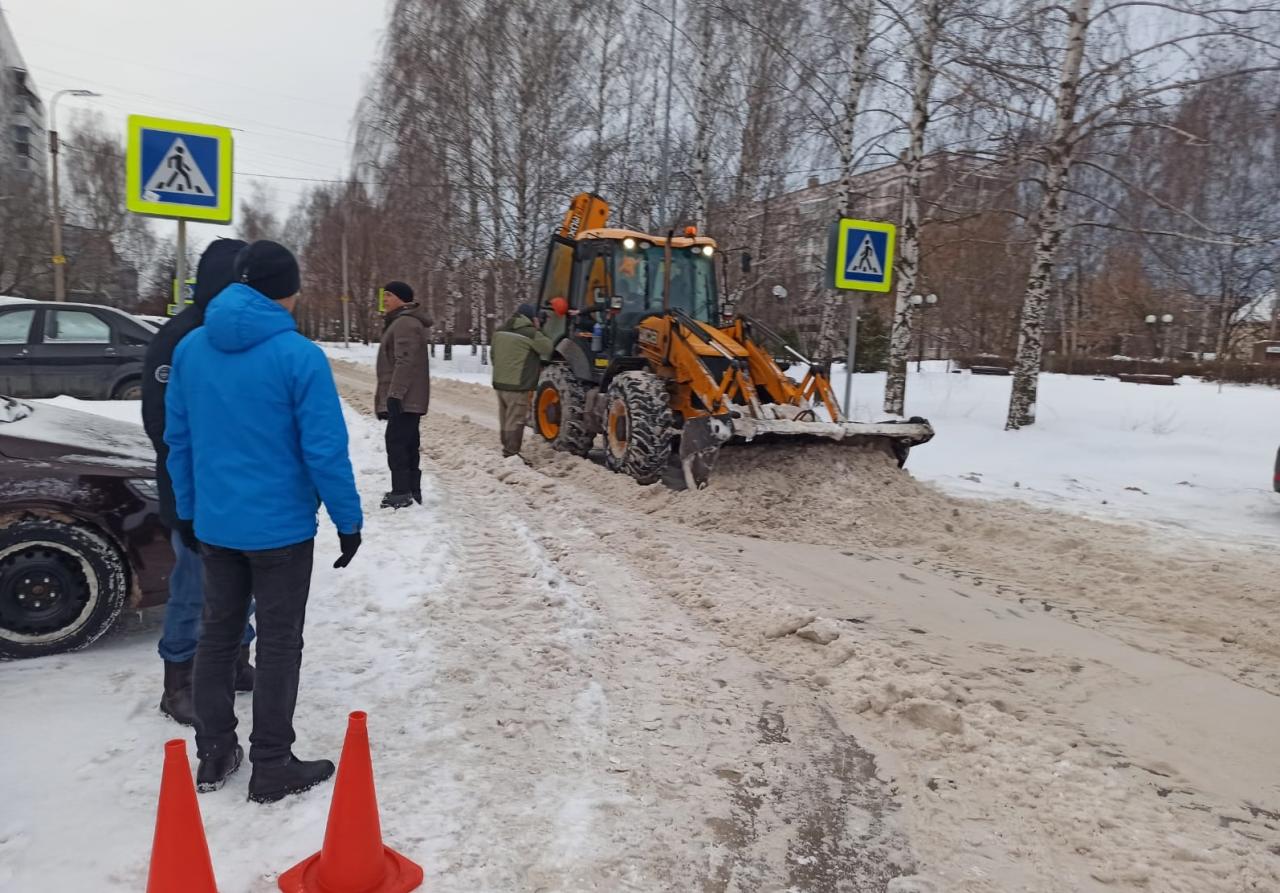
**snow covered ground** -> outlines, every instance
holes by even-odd
[[[1280,545],[1280,497],[1271,486],[1276,451],[1280,446],[1280,390],[1265,387],[1221,386],[1187,378],[1175,387],[1128,384],[1117,380],[1050,374],[1041,376],[1038,422],[1016,433],[1003,430],[1012,378],[948,373],[946,362],[927,362],[922,373],[910,364],[906,413],[930,418],[938,434],[933,442],[914,451],[908,466],[914,476],[958,495],[985,498],[1013,498],[1088,516],[1152,523],[1172,532],[1250,544]],[[433,359],[432,374],[444,378],[487,384],[491,374],[465,346],[456,350],[452,363]],[[853,383],[857,418],[881,418],[884,374],[858,374]],[[325,346],[332,357],[372,364],[377,346]],[[843,396],[845,375],[838,365],[832,382],[839,398]]]
[[[913,480],[880,455],[834,446],[725,452],[711,488],[692,494],[645,486],[527,439],[526,464],[499,458],[487,373],[464,350],[436,383],[423,437],[425,505],[394,514],[375,508],[387,482],[379,425],[369,418],[372,348],[334,349],[337,365],[367,517],[364,548],[348,570],[331,570],[337,539],[326,522],[320,533],[298,713],[299,755],[337,757],[348,710],[368,710],[385,840],[426,867],[428,890],[654,890],[932,893],[1229,892],[1280,890],[1280,661],[1275,558],[1266,542],[1265,510],[1237,528],[1226,511],[1199,528],[1198,508],[1163,483],[1208,455],[1230,467],[1193,481],[1242,506],[1250,451],[1274,454],[1274,393],[1144,388],[1046,377],[1038,428],[1009,435],[1000,430],[1007,382],[927,371],[911,380],[910,411],[934,418],[939,439],[912,454]],[[158,613],[148,611],[83,653],[0,665],[0,700],[13,720],[0,727],[0,890],[121,892],[144,887],[164,740],[190,734],[159,715]],[[269,893],[278,873],[320,847],[331,785],[267,808],[245,803],[248,766],[223,791],[199,797],[222,893]],[[1107,455],[1129,444],[1159,448],[1148,460],[1113,469]],[[1040,454],[1073,461],[1080,494]],[[1096,513],[1145,520],[1142,529],[1079,517]],[[880,383],[859,375],[858,395],[872,405]],[[242,733],[249,731],[252,696],[239,698]],[[1135,496],[1115,509],[1114,489]]]

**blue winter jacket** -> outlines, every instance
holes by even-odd
[[[320,348],[298,333],[293,317],[284,307],[245,284],[235,283],[220,292],[207,309],[204,325],[182,340],[174,354],[166,397],[167,422],[163,436],[170,449],[167,466],[172,478],[178,518],[194,521],[197,538],[207,544],[245,551],[273,549],[302,542],[316,536],[318,503],[323,502],[340,533],[359,531],[363,518],[348,451],[347,432],[331,370]]]

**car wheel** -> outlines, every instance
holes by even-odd
[[[116,400],[142,400],[142,386],[140,380],[136,379],[130,379],[118,384],[113,391],[111,399]]]
[[[23,519],[0,530],[0,658],[27,658],[69,651],[86,646],[103,634],[120,613],[128,592],[128,572],[121,553],[108,539],[90,528],[48,519]]]

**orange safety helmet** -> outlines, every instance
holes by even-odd
[[[568,312],[569,306],[567,300],[563,297],[558,296],[551,299],[549,303],[552,310],[559,316],[564,317]]]

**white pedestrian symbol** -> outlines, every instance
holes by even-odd
[[[144,194],[166,193],[201,196],[213,196],[213,191],[199,167],[182,137],[176,137],[170,149],[164,154],[163,159],[144,187]]]
[[[883,275],[883,269],[870,235],[865,235],[858,252],[852,255],[846,269],[846,274],[853,274],[870,275],[879,277]]]

